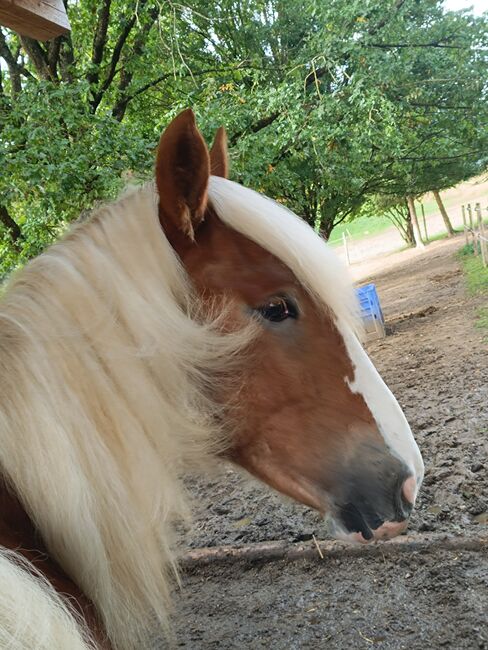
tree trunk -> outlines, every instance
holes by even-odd
[[[50,66],[49,68],[46,52],[37,40],[24,36],[20,36],[21,43],[30,60],[34,66],[40,78],[47,81],[55,81],[56,79],[52,76]]]
[[[328,219],[324,222],[323,220],[320,224],[319,233],[327,242],[329,240],[331,235],[332,231],[336,224],[335,224],[333,219]]]
[[[405,201],[405,205],[394,206],[388,210],[385,214],[392,222],[399,232],[407,246],[415,246],[415,241],[411,219],[407,203]]]
[[[438,190],[431,190],[434,196],[442,216],[448,235],[448,237],[452,237],[455,233],[455,232],[449,218],[444,205],[441,198]]]
[[[10,232],[10,236],[14,244],[18,244],[22,238],[22,233],[20,228],[16,222],[13,220],[6,207],[0,204],[0,223]]]
[[[406,221],[406,241],[408,245],[413,246],[416,244],[412,221],[409,210],[407,206],[405,223]]]
[[[415,242],[416,248],[424,248],[424,243],[423,243],[420,230],[414,202],[414,198],[411,196],[407,196],[407,202],[412,223]]]

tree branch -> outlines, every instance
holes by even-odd
[[[253,124],[246,128],[234,134],[229,140],[230,146],[234,146],[242,135],[246,132],[256,133],[270,125],[280,116],[280,112],[276,111],[269,115],[262,118]]]
[[[47,53],[41,46],[39,42],[34,39],[24,36],[20,36],[21,43],[41,78],[45,80],[55,80],[51,73],[49,66]]]
[[[130,94],[121,97],[115,105],[112,112],[112,115],[117,118],[117,114],[124,103],[125,105],[123,108],[124,112],[129,102],[141,94],[163,82],[170,78],[174,77],[174,72],[172,71],[162,75],[138,88]],[[220,74],[226,72],[231,72],[237,69],[242,70],[243,66],[237,68],[233,67],[229,69],[220,67],[207,69],[198,71],[193,71],[178,75],[179,78],[185,78],[190,77],[194,78],[214,73]],[[248,66],[252,68],[255,66]]]
[[[166,80],[175,74],[171,71],[170,73],[166,73],[155,79],[145,84],[136,90],[130,95],[125,96],[124,101],[128,102],[138,96],[138,95],[142,94],[151,88],[156,86],[160,83]],[[113,113],[117,111],[117,103],[114,108]],[[195,73],[192,74],[195,76]]]
[[[147,20],[136,36],[132,47],[129,53],[125,55],[124,60],[139,58],[142,55],[145,43],[149,34],[159,15],[159,6],[155,6],[149,11]],[[118,94],[119,98],[111,114],[119,121],[123,119],[129,100],[126,91],[132,81],[134,72],[126,66],[122,66],[118,88]]]
[[[91,102],[92,112],[95,112],[103,98],[104,94],[111,84],[115,76],[117,70],[117,66],[124,46],[135,23],[137,18],[136,8],[133,7],[131,15],[126,21],[114,47],[107,74],[99,90],[95,93]],[[145,5],[147,0],[139,0],[139,8]]]
[[[345,221],[346,218],[350,215],[354,208],[352,207],[346,210],[338,219],[334,219],[332,228],[333,227],[335,227]],[[329,231],[329,235],[330,237],[330,233]]]
[[[73,76],[72,69],[75,63],[74,51],[72,41],[71,34],[65,34],[60,37],[62,41],[59,59],[60,74],[63,81],[70,83],[73,81]]]
[[[63,40],[63,36],[59,36],[54,39],[48,42],[48,48],[47,57],[48,65],[51,75],[52,79],[58,79],[57,68],[60,56],[61,47]]]
[[[100,5],[94,37],[92,49],[92,60],[91,58],[92,67],[90,71],[87,75],[87,79],[90,84],[98,84],[99,80],[99,66],[102,61],[107,38],[107,34],[110,16],[110,12],[111,0],[104,0]]]
[[[9,72],[12,92],[11,91],[12,97],[16,97],[22,90],[21,79],[21,68],[18,63],[17,59],[11,51],[7,43],[4,32],[0,29],[0,56],[6,61]]]
[[[449,105],[440,103],[434,104],[413,102],[408,100],[410,105],[415,107],[424,108],[433,108],[439,110],[472,110],[473,107],[468,105]]]
[[[451,45],[443,44],[440,42],[432,42],[428,43],[398,43],[394,44],[382,43],[374,43],[362,44],[366,47],[373,47],[383,49],[408,48],[431,48],[454,49],[466,49],[465,46],[459,45]]]
[[[400,161],[404,161],[421,162],[431,161],[433,162],[442,161],[457,160],[455,159],[465,158],[469,156],[478,155],[484,151],[482,150],[472,150],[457,155],[449,156],[432,156],[422,157],[408,156],[400,157],[396,160]]]

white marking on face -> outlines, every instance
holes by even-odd
[[[397,401],[382,379],[357,338],[351,331],[343,331],[339,328],[343,337],[346,348],[354,368],[354,381],[344,378],[352,391],[362,395],[387,446],[394,455],[406,464],[415,476],[417,491],[424,476],[424,464],[418,447],[404,414]],[[415,498],[416,494],[412,494],[412,498]]]

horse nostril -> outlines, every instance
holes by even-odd
[[[344,505],[340,508],[340,518],[349,533],[361,533],[365,540],[369,540],[373,539],[373,534],[362,513],[353,503],[349,502]],[[379,524],[383,523],[380,519]]]
[[[411,477],[407,478],[403,484],[402,490],[402,494],[405,501],[412,506],[414,505],[416,497],[417,487],[416,481],[414,476],[409,476]]]
[[[416,482],[414,477],[410,475],[397,489],[395,500],[395,521],[399,521],[406,520],[409,516],[413,508],[416,494]]]

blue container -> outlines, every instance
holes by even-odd
[[[357,288],[356,292],[360,304],[361,316],[365,326],[366,331],[369,335],[375,333],[380,337],[384,337],[386,334],[384,318],[375,285],[372,283]]]

